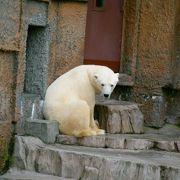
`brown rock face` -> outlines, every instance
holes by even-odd
[[[8,152],[9,144],[11,136],[11,124],[6,122],[7,123],[3,122],[0,122],[0,172],[2,171],[6,164],[6,160],[7,161],[9,157]]]

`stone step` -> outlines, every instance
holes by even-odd
[[[12,169],[11,169],[5,174],[1,176],[0,175],[0,180],[74,180],[71,178],[72,179],[68,178],[64,178],[56,176],[48,175],[35,172],[23,170],[19,170],[15,168],[14,168]]]
[[[100,101],[96,103],[95,110],[95,119],[97,119],[99,123],[100,128],[105,129],[107,133],[116,134],[116,133],[127,134],[125,133],[139,134],[144,132],[144,128],[143,127],[144,123],[144,119],[142,114],[138,107],[139,106],[135,103],[124,101],[111,100],[108,100],[100,102]]]
[[[24,126],[25,122],[24,121],[29,118],[32,119],[43,119],[42,109],[43,107],[43,101],[40,97],[39,95],[35,94],[23,93],[22,96],[20,110],[20,119],[17,123],[16,128],[16,133],[19,134],[24,134]]]
[[[13,158],[13,166],[19,169],[31,171],[35,171],[40,173],[63,177],[66,178],[71,178],[85,180],[120,180],[141,180],[139,179],[148,180],[180,180],[180,153],[168,152],[163,151],[143,150],[124,150],[97,148],[77,146],[59,145],[60,144],[50,145],[46,145],[40,140],[38,138],[22,136],[15,136],[15,148]]]
[[[142,150],[153,149],[174,152],[180,152],[180,138],[179,136],[175,137],[167,136],[169,135],[151,134],[138,134],[134,135],[130,134],[107,134],[105,135],[93,136],[81,138],[77,138],[73,136],[63,135],[58,135],[56,141],[56,143],[67,145],[75,145],[91,147],[102,148],[125,149],[134,150]]]

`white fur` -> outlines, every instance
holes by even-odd
[[[61,76],[50,85],[47,90],[45,98],[44,109],[44,115],[46,119],[53,120],[57,120],[60,124],[59,128],[61,132],[65,134],[79,136],[79,137],[100,134],[104,134],[104,130],[99,129],[96,124],[94,120],[94,116],[95,96],[96,93],[101,94],[105,94],[109,97],[117,83],[119,74],[117,72],[116,74],[110,69],[104,66],[88,65],[82,65],[73,69]]]

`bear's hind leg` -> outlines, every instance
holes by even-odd
[[[96,135],[96,131],[93,130],[90,126],[90,109],[88,105],[85,101],[81,100],[74,100],[65,105],[65,110],[68,114],[62,123],[62,125],[60,125],[60,131],[65,134],[77,136],[75,137],[82,137],[87,136]]]
[[[73,131],[73,135],[77,137],[82,137],[96,135],[96,132],[90,128],[86,129],[85,129],[77,131],[75,131],[77,130]]]

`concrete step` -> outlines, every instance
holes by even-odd
[[[37,138],[32,137],[20,136],[15,136],[15,148],[13,158],[13,167],[20,169],[42,173],[66,178],[70,178],[88,180],[120,180],[163,180],[180,180],[180,153],[156,151],[150,150],[126,150],[98,148],[75,146],[62,145],[58,144],[52,145],[47,145]]]
[[[58,135],[56,141],[56,143],[58,143],[66,145],[77,145],[90,147],[103,148],[123,149],[136,150],[143,150],[152,149],[168,151],[175,152],[180,152],[180,136],[175,137],[175,136],[162,135],[158,134],[139,134],[141,135],[135,134],[115,134],[107,134],[105,135],[93,136],[81,138],[77,138],[73,136],[62,135]]]
[[[144,120],[143,116],[136,103],[124,101],[111,100],[107,100],[100,102],[100,101],[96,103],[95,110],[95,119],[97,119],[99,123],[100,128],[105,129],[107,133],[116,134],[116,133],[127,134],[125,133],[139,134],[144,132]]]
[[[74,180],[69,178],[64,178],[56,176],[48,175],[35,172],[23,170],[19,170],[15,168],[11,169],[5,174],[1,176],[0,175],[0,180]]]

